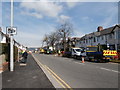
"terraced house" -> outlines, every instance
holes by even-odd
[[[115,50],[120,50],[120,23],[119,25],[115,25],[115,26],[103,29],[103,27],[101,26],[98,27],[96,32],[93,32],[89,34],[87,34],[82,37],[78,40],[76,41],[76,45],[74,46],[79,47],[94,46],[98,45],[104,48],[105,49],[110,48],[108,49]]]
[[[1,27],[0,30],[0,72],[2,72],[8,69],[8,63],[10,60],[10,47],[9,49],[10,45],[10,39],[9,35],[3,33]],[[18,60],[19,58],[19,52],[26,47],[24,47],[24,46],[19,43],[15,40],[13,40],[14,44],[14,61]]]

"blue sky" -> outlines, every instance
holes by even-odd
[[[93,32],[95,32],[98,26],[103,26],[103,28],[107,28],[112,26],[118,24],[118,3],[116,2],[14,2],[14,26],[18,27],[17,28],[17,35],[14,36],[15,40],[26,46],[32,46],[36,47],[41,46],[41,40],[42,40],[44,35],[48,33],[52,32],[56,30],[55,28],[59,25],[65,21],[68,21],[72,23],[73,25],[74,30],[74,34],[71,36],[75,36],[80,37],[86,34]],[[10,3],[8,2],[2,2],[2,22],[1,27],[3,27],[5,33],[5,30],[6,26],[10,26]]]

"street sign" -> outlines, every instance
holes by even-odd
[[[15,27],[7,27],[7,34],[12,35],[16,35],[17,33],[17,28]]]

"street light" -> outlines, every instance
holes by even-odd
[[[63,42],[64,52],[66,49],[66,32],[63,30],[60,31],[63,32]]]
[[[7,27],[7,34],[9,34],[10,38],[10,71],[14,71],[14,58],[13,45],[13,35],[17,34],[17,28],[13,26],[13,0],[11,0],[11,26],[9,27]]]
[[[14,64],[13,51],[13,34],[10,34],[10,71],[14,71]],[[13,0],[11,0],[11,29],[12,31],[13,23]]]

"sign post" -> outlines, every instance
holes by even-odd
[[[17,28],[15,27],[7,27],[7,33],[10,37],[10,71],[14,71],[14,53],[13,50],[14,52],[13,47],[13,35],[17,34],[17,30],[16,32]]]
[[[13,45],[13,39],[14,31],[17,31],[13,29],[13,0],[11,0],[11,27],[9,28],[7,28],[7,32],[10,36],[10,71],[14,71],[14,58]]]
[[[13,36],[11,34],[10,39],[10,71],[14,71],[14,57],[12,56],[14,56],[13,52],[14,54],[13,49]]]
[[[13,55],[14,55],[13,52],[13,36],[11,32],[10,37],[10,71],[14,71],[14,61],[13,58],[14,60]],[[13,0],[11,0],[11,29],[8,30],[12,31],[13,23]]]
[[[17,34],[17,29],[18,28],[14,27],[13,22],[13,0],[11,0],[11,26],[6,28],[7,32],[7,33],[10,37],[10,71],[14,71],[14,53],[13,50],[14,52],[13,45],[13,35]]]

